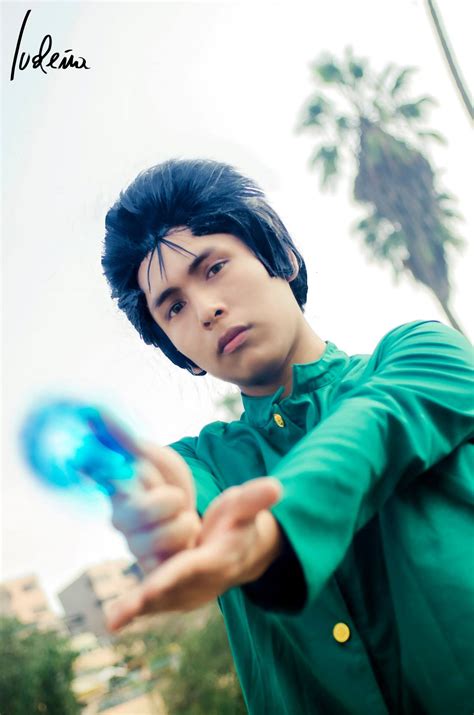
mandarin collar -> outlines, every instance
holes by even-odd
[[[252,422],[259,422],[271,414],[273,405],[295,402],[302,395],[316,390],[331,382],[340,375],[349,362],[349,356],[330,341],[326,341],[326,347],[320,358],[313,362],[298,364],[293,364],[292,369],[293,381],[291,394],[281,399],[281,395],[284,391],[284,386],[279,387],[272,395],[268,395],[256,397],[247,395],[241,391],[241,395],[246,417]]]

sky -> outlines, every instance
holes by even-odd
[[[111,528],[107,503],[87,504],[45,489],[28,470],[18,448],[18,434],[26,413],[44,395],[75,397],[114,410],[137,435],[164,445],[185,435],[195,435],[206,423],[224,416],[215,403],[233,388],[210,377],[195,378],[169,363],[157,350],[144,344],[113,303],[100,266],[105,214],[120,192],[142,169],[171,157],[206,157],[232,163],[259,183],[291,233],[308,266],[309,292],[306,317],[316,332],[350,354],[371,352],[383,335],[398,324],[417,319],[446,320],[433,295],[407,278],[394,285],[389,268],[368,262],[350,228],[365,212],[351,200],[350,167],[335,193],[321,193],[318,177],[307,167],[315,137],[295,132],[304,104],[315,88],[309,66],[325,50],[340,56],[348,44],[380,71],[388,62],[420,68],[412,80],[412,95],[431,94],[439,102],[429,117],[429,125],[446,136],[447,145],[433,147],[429,155],[440,172],[442,186],[458,197],[463,220],[458,231],[469,242],[463,253],[452,257],[453,308],[471,339],[474,335],[472,276],[474,212],[469,190],[474,181],[468,157],[473,147],[469,122],[443,59],[423,1],[334,0],[329,2],[116,2],[2,3],[2,381],[2,517],[1,580],[36,572],[56,610],[56,594],[91,564],[128,554],[123,538]],[[35,55],[44,35],[51,34],[54,52],[72,48],[75,56],[85,57],[90,70],[49,70],[47,74],[29,67],[9,79],[19,29],[27,9],[31,9],[21,49]],[[468,84],[471,41],[464,0],[439,3],[450,40]]]

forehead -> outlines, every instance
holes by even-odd
[[[156,250],[145,257],[140,265],[137,276],[139,286],[144,293],[150,294],[150,286],[152,291],[172,285],[180,285],[185,280],[188,267],[195,257],[208,250],[213,249],[238,253],[253,254],[243,241],[233,235],[221,233],[202,236],[194,236],[189,229],[178,229],[165,237],[179,248],[170,247],[162,243],[160,247],[164,270],[160,271],[160,263]]]

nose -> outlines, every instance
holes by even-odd
[[[197,289],[190,298],[190,302],[193,306],[195,315],[199,324],[204,328],[208,330],[212,328],[217,320],[222,316],[226,314],[227,310],[224,304],[218,296],[209,291],[204,291]]]
[[[202,321],[203,326],[207,329],[211,328],[216,319],[224,313],[224,310],[221,308],[211,308],[203,312],[203,316],[199,319]]]

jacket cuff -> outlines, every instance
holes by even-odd
[[[252,603],[266,610],[289,612],[297,612],[303,609],[307,596],[307,588],[303,570],[292,546],[280,524],[278,523],[282,539],[282,548],[280,554],[260,578],[255,581],[245,584],[241,587],[244,593]]]

